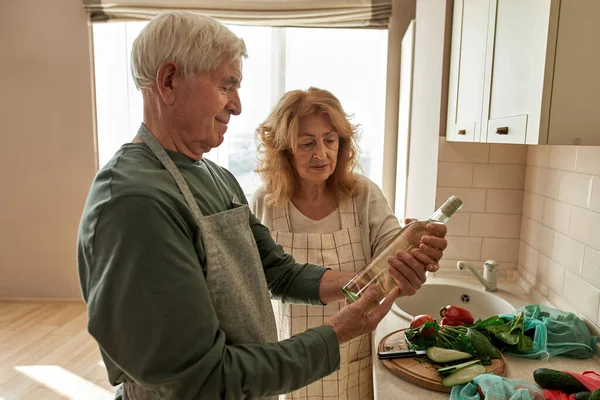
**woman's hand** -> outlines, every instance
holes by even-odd
[[[447,246],[447,241],[445,237],[447,233],[447,229],[446,224],[436,223],[426,225],[426,229],[433,234],[431,235],[424,235],[422,238],[422,242],[418,250],[413,250],[412,255],[425,265],[428,271],[433,272],[437,271],[439,268],[439,262],[443,256],[443,250],[445,250]],[[406,218],[405,223],[416,221],[416,219]]]
[[[409,253],[402,251],[396,252],[395,256],[387,258],[390,266],[389,271],[392,276],[397,281],[401,291],[401,295],[413,295],[426,281],[425,271],[436,272],[439,268],[438,262],[443,257],[443,251],[447,246],[447,240],[444,238],[448,230],[444,224],[427,224],[426,229],[433,234],[423,236],[420,245],[418,249],[414,249]],[[415,221],[415,219],[406,219],[405,223],[409,223]]]

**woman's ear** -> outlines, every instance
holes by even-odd
[[[160,95],[164,102],[168,105],[172,105],[175,101],[174,84],[174,79],[181,73],[176,63],[169,61],[161,64],[157,70],[156,79],[156,83],[158,91]]]

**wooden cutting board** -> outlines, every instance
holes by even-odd
[[[440,366],[431,363],[426,356],[417,356],[419,357],[393,359],[389,360],[379,360],[382,364],[395,374],[412,383],[431,390],[449,393],[451,389],[442,386],[441,381],[443,381],[435,369]],[[378,351],[401,350],[408,349],[404,337],[404,329],[393,332],[384,337],[380,342],[378,346]],[[491,365],[486,366],[487,372],[492,372],[499,376],[505,376],[506,370],[506,366],[504,356],[500,352],[500,359],[494,359]],[[386,348],[386,346],[393,346],[393,348]]]

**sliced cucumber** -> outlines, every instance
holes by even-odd
[[[487,372],[486,368],[480,364],[474,364],[463,368],[459,369],[454,372],[442,380],[442,386],[447,387],[451,387],[455,385],[462,384],[470,382],[474,378],[478,376]]]
[[[454,365],[449,366],[442,368],[437,369],[437,371],[440,375],[445,376],[450,374],[458,370],[477,363],[480,363],[481,359],[477,359],[473,360]]]
[[[434,346],[427,348],[426,353],[431,360],[435,362],[442,363],[460,360],[470,358],[474,356],[468,353],[450,349],[446,349]]]

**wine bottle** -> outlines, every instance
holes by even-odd
[[[368,287],[375,287],[378,289],[377,294],[377,302],[374,306],[382,301],[385,297],[397,284],[393,277],[388,273],[388,263],[387,259],[392,256],[398,251],[404,251],[409,252],[420,245],[422,236],[432,234],[426,229],[426,225],[433,223],[446,223],[452,215],[462,207],[462,202],[457,196],[452,196],[425,221],[413,221],[404,226],[400,231],[392,240],[388,246],[358,272],[342,289],[343,294],[351,302],[355,302]]]

